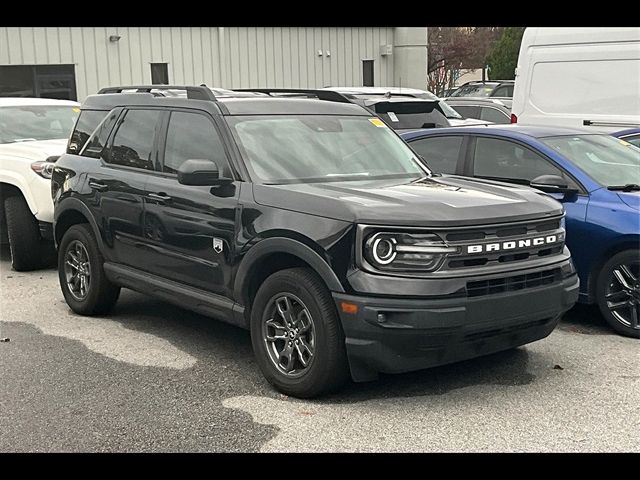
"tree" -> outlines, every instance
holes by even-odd
[[[472,69],[484,67],[487,53],[502,32],[502,28],[496,27],[429,27],[428,32],[428,90],[440,95],[447,88],[451,88],[457,79],[461,69]]]
[[[525,27],[506,27],[501,36],[491,50],[487,58],[487,63],[489,67],[489,78],[497,80],[511,80],[515,79],[515,71],[521,42]]]

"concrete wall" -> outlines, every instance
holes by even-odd
[[[402,85],[407,87],[426,88],[426,28],[391,28],[387,27],[329,28],[285,27],[281,28],[187,27],[0,27],[0,65],[75,64],[76,85],[79,100],[105,86],[145,83],[151,83],[150,63],[168,63],[170,84],[201,84],[224,87],[292,87],[353,86],[362,85],[362,59],[374,59],[374,82],[376,86]],[[394,44],[393,55],[380,56],[380,45]],[[116,42],[108,41],[111,34],[122,37]]]

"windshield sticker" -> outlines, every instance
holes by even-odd
[[[78,113],[80,112],[80,108],[76,107],[73,107],[72,110],[73,112]]]
[[[379,127],[383,128],[386,126],[383,121],[378,118],[369,118],[369,121],[374,125],[377,127]]]
[[[632,144],[622,139],[619,139],[620,144],[622,144],[624,146],[633,146]]]
[[[393,112],[388,112],[388,115],[390,119],[394,122],[399,122],[399,121],[395,113]]]

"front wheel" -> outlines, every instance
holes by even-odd
[[[597,286],[597,301],[602,314],[611,327],[619,333],[631,337],[640,338],[640,252],[636,250],[626,250],[615,255],[605,264],[598,275]]]
[[[251,338],[258,365],[267,380],[283,393],[302,398],[309,398],[326,393],[340,386],[348,377],[348,368],[344,336],[330,292],[314,271],[302,268],[294,268],[277,272],[266,279],[257,292],[251,311]]]

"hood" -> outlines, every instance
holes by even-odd
[[[463,126],[476,126],[489,125],[494,123],[492,122],[470,118],[462,119],[448,118],[449,123],[452,127]]]
[[[61,155],[65,152],[68,140],[67,138],[62,139],[58,139],[37,141],[19,142],[4,144],[0,144],[0,156],[9,156],[22,158],[34,161],[44,160],[50,156],[57,155]]]
[[[533,189],[471,178],[452,176],[438,176],[419,180],[385,180],[275,185],[254,185],[255,200],[259,204],[357,223],[396,225],[450,226],[475,225],[543,218],[562,214],[562,205],[549,196]]]
[[[634,209],[640,211],[640,192],[617,192],[618,196],[625,204]]]

